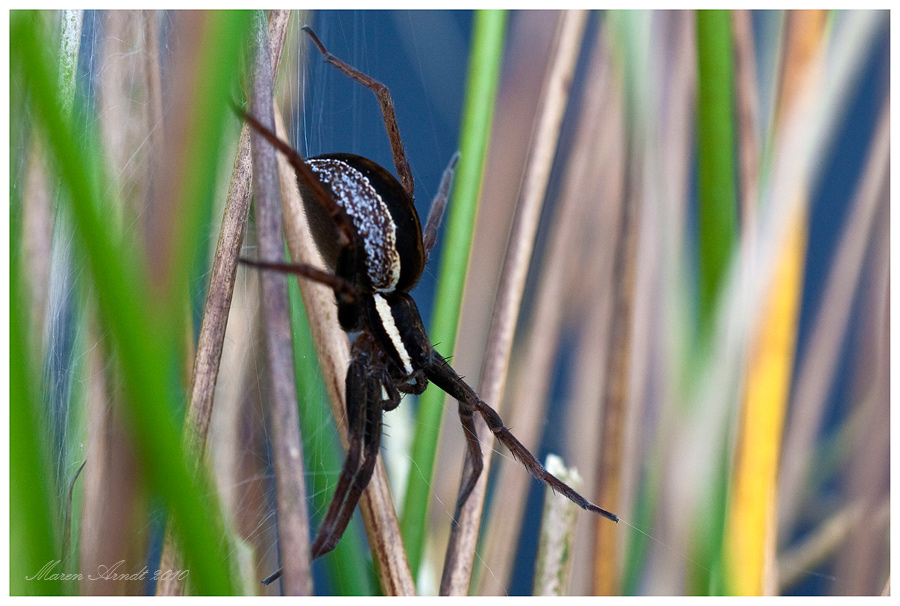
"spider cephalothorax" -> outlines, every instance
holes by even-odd
[[[329,54],[310,28],[303,27],[329,63],[376,93],[381,104],[399,180],[371,160],[352,154],[329,154],[306,159],[250,115],[244,115],[249,124],[288,158],[295,171],[314,239],[331,273],[306,265],[243,260],[247,265],[295,274],[326,284],[334,290],[340,323],[344,331],[358,333],[351,347],[351,360],[346,377],[346,405],[349,439],[349,449],[329,508],[310,552],[314,559],[332,550],[339,541],[374,470],[382,432],[382,413],[398,407],[402,393],[421,394],[429,381],[459,401],[460,418],[473,468],[458,496],[457,510],[465,503],[483,469],[483,459],[474,424],[475,412],[481,415],[494,435],[530,473],[580,506],[617,522],[617,516],[591,503],[548,472],[526,448],[509,432],[496,412],[482,400],[431,345],[416,306],[409,292],[419,279],[434,242],[458,157],[454,155],[443,177],[423,232],[414,204],[412,178],[402,145],[388,88]],[[269,582],[278,577],[280,570],[264,581]]]

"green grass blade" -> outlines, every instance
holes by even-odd
[[[307,493],[311,497],[310,511],[324,514],[330,503],[337,474],[342,467],[344,454],[337,436],[337,432],[318,364],[318,355],[310,333],[308,321],[296,280],[290,278],[288,289],[291,309],[296,380],[299,400],[298,405],[305,462],[312,476]],[[334,595],[373,595],[368,575],[359,573],[369,567],[364,555],[365,549],[358,522],[352,519],[341,540],[333,551],[322,558],[327,570]],[[326,475],[320,470],[334,470],[335,476]]]
[[[63,587],[58,579],[34,578],[47,564],[51,565],[59,559],[60,548],[53,533],[55,523],[51,506],[54,502],[49,484],[52,475],[46,441],[41,438],[42,433],[36,394],[36,379],[32,357],[33,350],[28,341],[28,319],[26,311],[29,307],[20,275],[21,209],[14,202],[19,198],[11,191],[10,276],[10,434],[10,595],[60,595]],[[63,572],[58,564],[51,569],[50,574]]]
[[[430,334],[432,342],[439,343],[444,356],[452,355],[455,345],[464,284],[469,262],[472,234],[482,182],[504,47],[507,15],[505,11],[478,11],[475,16],[460,145],[461,158],[457,172],[442,252],[432,327]],[[401,528],[413,576],[417,576],[425,542],[425,527],[445,393],[433,387],[421,396],[417,428],[412,447],[413,464],[409,475],[401,523]]]
[[[704,10],[697,13],[698,92],[697,119],[698,171],[698,322],[701,343],[706,343],[713,327],[717,302],[726,279],[737,239],[737,214],[733,90],[733,53],[730,11]],[[702,593],[721,593],[719,567],[713,564],[718,561],[724,536],[725,492],[729,470],[726,460],[727,453],[723,447],[720,479],[708,500],[709,513],[698,526],[695,545],[695,557],[704,564],[705,573],[695,571],[687,583],[691,591]]]
[[[108,191],[96,146],[79,144],[70,124],[61,118],[58,93],[53,84],[51,63],[42,50],[47,47],[35,14],[13,13],[11,23],[11,65],[21,78],[36,119],[46,137],[48,150],[59,174],[71,207],[77,244],[82,248],[98,301],[100,315],[119,356],[135,445],[151,488],[162,496],[176,523],[194,591],[203,594],[226,594],[234,592],[227,554],[220,549],[225,535],[212,488],[204,476],[192,475],[182,450],[180,432],[172,416],[171,403],[185,401],[178,374],[180,366],[172,325],[177,320],[166,317],[153,307],[153,299],[147,291],[146,269],[125,240],[110,232],[104,213],[102,192]],[[213,19],[230,25],[222,29],[240,34],[243,16],[220,12]],[[224,57],[237,57],[222,50]],[[235,62],[227,68],[237,71]]]
[[[733,69],[731,23],[730,11],[704,10],[697,12],[698,93],[697,120],[698,168],[698,262],[699,322],[701,336],[708,335],[717,299],[725,278],[737,237],[737,216],[733,95]]]
[[[194,66],[192,83],[194,91],[187,109],[188,120],[182,122],[188,131],[182,136],[187,143],[180,153],[179,173],[169,176],[180,185],[174,193],[178,203],[172,206],[179,214],[171,222],[172,238],[169,244],[166,291],[171,293],[169,303],[172,314],[184,314],[187,286],[194,281],[205,284],[206,263],[195,264],[194,260],[205,260],[208,247],[207,234],[211,223],[216,191],[215,185],[220,167],[219,160],[225,124],[237,125],[237,121],[228,103],[238,96],[237,90],[240,56],[251,12],[210,12],[204,22],[204,29],[196,33],[204,39]],[[196,297],[202,306],[203,293],[197,293]]]

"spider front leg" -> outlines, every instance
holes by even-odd
[[[327,62],[370,90],[376,95],[382,110],[383,119],[390,143],[398,176],[403,187],[412,199],[414,196],[414,186],[411,168],[406,158],[400,136],[399,129],[391,96],[389,90],[385,85],[361,72],[330,53],[308,25],[304,25],[302,29],[308,34]]]
[[[430,253],[436,243],[438,230],[443,217],[452,184],[456,166],[460,158],[460,151],[455,152],[443,174],[438,190],[433,200],[423,232],[423,247],[426,259],[430,256]]]
[[[473,470],[463,486],[457,505],[457,513],[469,496],[483,468],[482,455],[474,429],[473,415],[476,411],[483,417],[488,427],[497,439],[507,448],[514,458],[521,462],[532,475],[569,499],[583,509],[594,512],[617,523],[619,518],[614,514],[593,504],[567,485],[548,472],[524,445],[519,442],[505,426],[496,411],[480,399],[473,390],[437,352],[433,352],[431,361],[425,371],[429,380],[450,395],[459,401],[460,411],[460,418],[466,434],[469,452],[473,462]]]

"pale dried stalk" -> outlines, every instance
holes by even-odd
[[[193,453],[195,462],[199,464],[205,453],[215,390],[235,282],[237,262],[244,239],[250,204],[250,180],[252,176],[249,127],[245,124],[241,131],[219,237],[213,263],[192,375],[191,396],[186,415],[187,421],[183,438],[189,452]],[[289,11],[273,11],[270,21],[271,41],[271,58],[273,69],[277,68],[284,42]],[[168,527],[160,567],[163,571],[180,569],[172,528]],[[176,578],[164,577],[157,586],[157,595],[182,595],[183,587]]]
[[[602,50],[601,69],[591,81],[593,86],[605,92],[604,102],[598,112],[601,118],[600,128],[592,147],[586,152],[594,160],[596,171],[584,185],[591,213],[580,228],[582,235],[579,241],[583,248],[582,274],[576,284],[572,305],[579,323],[579,342],[574,357],[573,384],[570,389],[571,405],[565,435],[578,447],[569,454],[569,461],[578,467],[585,479],[583,495],[592,495],[595,502],[608,504],[615,512],[618,504],[609,503],[597,490],[597,469],[603,444],[596,439],[596,429],[600,424],[602,394],[606,378],[601,369],[605,368],[612,301],[612,265],[624,192],[625,162],[625,125],[622,92],[616,82],[608,27],[604,25],[600,34]],[[593,574],[594,532],[578,533],[575,546],[572,592],[576,595],[590,594]],[[588,519],[589,529],[609,521],[599,519]]]
[[[573,549],[575,538],[575,530],[579,508],[565,497],[546,487],[544,494],[544,503],[532,595],[549,596],[559,596],[568,595],[573,562]],[[567,468],[561,458],[551,454],[546,457],[545,469],[577,490],[581,490],[582,480],[576,468]]]
[[[750,239],[746,232],[754,229],[757,203],[760,149],[759,134],[759,104],[756,77],[756,66],[751,13],[747,10],[735,10],[732,15],[734,43],[736,102],[739,132],[739,151],[741,211],[741,224],[745,241]]]
[[[404,548],[383,462],[379,456],[372,479],[362,495],[359,504],[373,557],[377,565],[382,590],[388,595],[415,595],[415,586]],[[338,323],[333,291],[327,287],[314,281],[298,278],[298,283],[318,356],[320,366],[340,436],[345,449],[348,445],[345,402],[345,377],[350,360],[348,337]],[[282,154],[278,158],[284,209],[286,238],[292,261],[319,267],[325,266],[316,248],[305,217],[294,171]],[[288,140],[280,112],[276,106],[276,126],[279,137]]]
[[[613,304],[605,373],[605,379],[599,442],[602,446],[598,466],[598,480],[597,493],[602,494],[605,502],[617,503],[621,495],[621,472],[625,442],[625,428],[629,390],[635,286],[635,262],[638,237],[638,208],[642,195],[636,164],[632,159],[626,180],[626,196],[623,201],[613,271]],[[594,593],[598,595],[611,595],[617,587],[618,577],[616,551],[617,539],[616,528],[607,524],[597,524],[596,531],[598,551],[595,558]]]
[[[536,121],[539,100],[555,31],[556,12],[525,11],[509,22],[503,71],[503,84],[499,87],[497,103],[502,110],[495,113],[481,193],[482,199],[490,202],[480,206],[477,214],[471,253],[472,262],[468,268],[459,324],[460,329],[452,360],[455,371],[477,383],[486,345],[487,333],[513,217],[532,133],[521,125],[533,125]],[[437,593],[439,577],[454,512],[453,508],[459,487],[459,477],[466,450],[465,435],[460,426],[458,412],[451,401],[445,401],[440,442],[441,450],[450,454],[437,456],[432,486],[436,498],[444,506],[440,508],[440,521],[427,538],[428,580],[435,579],[428,588],[429,593]]]
[[[839,581],[834,584],[833,592],[848,595],[873,595],[882,590],[889,567],[891,546],[889,533],[891,478],[889,461],[891,452],[890,418],[891,414],[890,323],[890,215],[889,176],[884,175],[878,213],[873,232],[869,239],[864,281],[861,290],[860,312],[857,317],[862,335],[857,344],[858,352],[854,361],[852,389],[847,400],[854,403],[854,411],[845,424],[850,435],[843,494],[846,501],[859,501],[862,505],[862,520],[838,550],[834,571]]]
[[[779,533],[789,532],[796,520],[800,503],[806,484],[803,480],[813,462],[815,450],[812,446],[823,422],[824,408],[850,318],[855,294],[861,277],[867,248],[889,173],[890,155],[889,108],[887,102],[882,111],[862,177],[826,284],[806,353],[799,367],[793,398],[791,418],[786,430],[783,455],[778,484],[782,489],[779,501]]]
[[[478,394],[489,404],[500,402],[505,383],[513,336],[538,223],[557,146],[560,125],[567,105],[569,89],[581,46],[581,42],[588,15],[583,11],[562,12],[540,105],[539,118],[526,167],[525,178],[507,252],[488,339],[488,350],[484,359]],[[477,425],[484,458],[484,467],[478,482],[459,514],[459,522],[452,527],[441,584],[441,595],[467,595],[469,587],[494,440],[485,423],[479,420]],[[463,483],[471,470],[471,463],[467,460],[463,472]]]
[[[664,388],[667,373],[660,349],[661,335],[673,333],[663,326],[673,301],[673,283],[677,280],[679,259],[684,256],[689,182],[693,143],[697,64],[694,33],[695,21],[692,12],[656,12],[647,25],[652,33],[648,47],[648,77],[640,79],[647,91],[646,113],[636,121],[647,120],[643,136],[631,139],[642,154],[628,157],[624,135],[618,143],[623,161],[641,161],[638,169],[644,176],[640,207],[634,220],[637,224],[630,346],[627,392],[619,433],[621,442],[617,472],[618,496],[603,486],[599,475],[602,453],[608,453],[617,446],[595,436],[603,422],[595,410],[604,406],[602,397],[587,403],[596,409],[575,415],[582,425],[594,420],[578,443],[592,443],[598,446],[593,463],[576,461],[588,484],[587,493],[625,516],[631,511],[645,467],[645,452],[648,421],[658,419],[658,409],[665,407]],[[623,530],[597,520],[593,525],[596,530],[592,556],[595,569],[601,566],[608,572],[610,593],[622,593],[618,577],[622,570],[621,546],[628,536]],[[587,348],[581,355],[588,358],[580,377],[606,367],[615,350],[609,349],[609,335],[596,345],[603,353],[598,355]],[[578,568],[576,593],[589,593],[596,590],[580,583],[596,580],[595,573]],[[610,202],[623,206],[630,203],[621,190]],[[620,218],[616,217],[613,240],[618,240]],[[611,283],[595,292],[617,292]],[[595,369],[589,368],[590,355],[598,358]],[[610,262],[616,257],[612,250],[607,254]]]
[[[96,578],[98,567],[124,559],[127,563],[141,558],[146,549],[146,540],[135,540],[128,530],[129,521],[146,515],[147,503],[141,489],[131,433],[123,415],[120,370],[100,325],[95,302],[91,301],[84,314],[91,346],[87,407],[88,424],[86,440],[91,446],[87,452],[84,479],[84,503],[81,513],[80,566],[84,576],[80,590],[85,595],[119,595],[140,593],[142,583],[112,578]],[[103,148],[114,184],[107,221],[121,229],[128,211],[145,202],[147,185],[151,174],[144,159],[149,153],[141,148],[150,127],[139,88],[130,86],[115,75],[129,72],[139,79],[147,61],[146,49],[141,48],[140,23],[131,12],[104,13],[98,24],[104,34],[94,50],[105,69],[97,86],[98,126]],[[74,95],[75,65],[70,65],[71,89]],[[59,220],[68,221],[67,213],[61,213]],[[133,165],[127,164],[130,157],[137,158]],[[64,89],[63,76],[60,72],[60,87]]]
[[[612,296],[608,341],[600,346],[605,348],[604,381],[599,424],[599,456],[597,461],[595,498],[602,495],[602,501],[617,508],[623,493],[622,474],[627,435],[626,431],[630,413],[628,406],[631,395],[631,375],[635,343],[633,335],[636,301],[638,250],[643,214],[643,201],[652,184],[644,184],[645,164],[649,155],[650,139],[640,140],[634,135],[643,133],[644,128],[634,125],[628,135],[633,143],[625,145],[625,175],[613,261],[611,282]],[[617,593],[619,582],[618,554],[619,544],[618,530],[615,526],[597,523],[595,527],[595,543],[592,593],[596,595],[611,595]],[[650,82],[650,75],[634,74],[635,88]],[[639,125],[647,116],[635,115],[633,121]],[[647,103],[642,106],[648,114],[652,111]]]
[[[279,547],[282,553],[282,588],[286,595],[310,595],[312,586],[305,484],[293,359],[293,348],[286,276],[273,272],[263,272],[260,276],[262,317],[269,381],[271,391],[269,403],[276,485],[276,497],[278,512]],[[251,152],[255,169],[253,181],[260,258],[273,262],[284,262],[282,207],[276,149],[254,130],[251,134]],[[250,102],[250,111],[267,128],[274,128],[272,72],[268,36],[262,17],[258,15],[255,29],[256,39],[255,77]]]
[[[873,528],[878,532],[885,532],[890,518],[890,508],[887,500],[876,507],[876,516],[864,517],[867,508],[863,503],[858,501],[845,506],[816,527],[800,544],[778,556],[778,594],[782,595],[842,548],[851,534],[858,529],[860,524]]]
[[[596,195],[603,187],[599,179],[601,127],[607,115],[603,111],[609,95],[608,55],[605,38],[598,35],[587,79],[589,84],[579,112],[577,133],[573,142],[558,205],[555,211],[546,253],[537,283],[539,289],[521,359],[517,364],[508,399],[506,425],[514,428],[518,439],[526,444],[537,444],[548,412],[548,391],[563,324],[572,322],[576,311],[572,309],[573,290],[583,288],[585,271],[588,266],[605,265],[603,256],[585,257],[585,251],[595,251],[596,245],[608,240],[598,236],[596,229],[601,224],[596,216],[599,206]],[[522,473],[517,463],[511,462],[495,468],[496,493],[504,495],[505,507],[492,509],[482,556],[491,573],[481,576],[479,594],[504,595],[514,559],[518,533],[527,499],[527,491],[534,479]],[[588,225],[592,231],[581,243],[580,236]]]

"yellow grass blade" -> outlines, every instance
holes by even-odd
[[[724,554],[727,591],[736,595],[774,594],[777,576],[775,571],[777,474],[782,432],[789,393],[796,343],[807,239],[807,183],[798,183],[794,192],[796,212],[792,213],[776,266],[772,284],[756,337],[752,342],[749,353],[747,377],[725,536]],[[819,49],[824,36],[827,13],[822,11],[796,11],[787,16],[787,41],[778,110],[780,123],[787,121],[789,112],[801,111],[818,79]]]
[[[788,399],[795,347],[807,236],[806,212],[797,212],[794,217],[781,253],[760,332],[750,355],[734,482],[725,537],[726,576],[730,593],[745,595],[768,593],[765,589],[770,577],[766,562],[771,562],[775,547],[775,508],[777,492],[776,479],[784,416]]]

